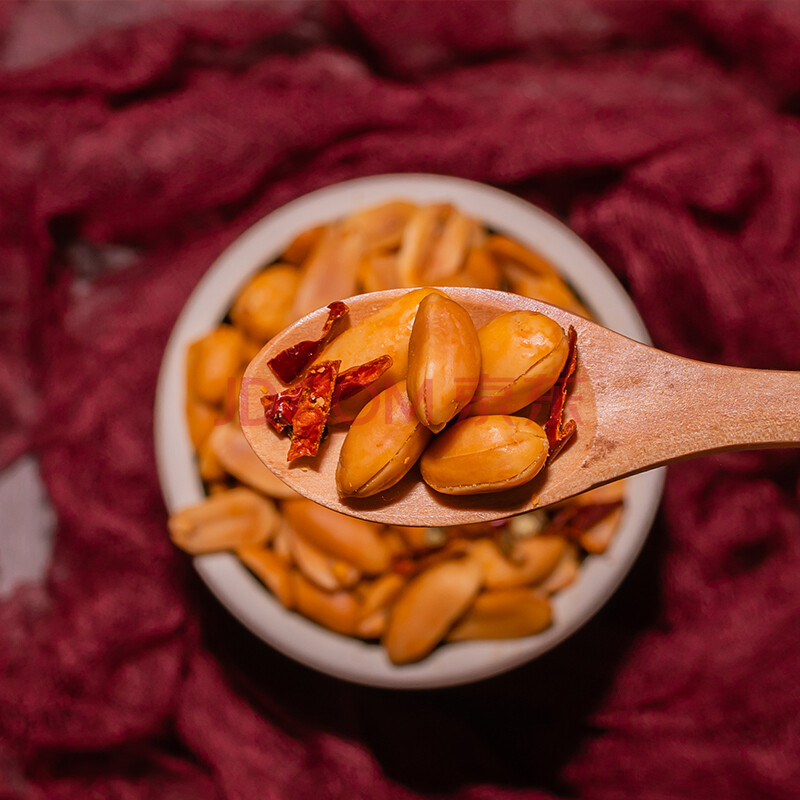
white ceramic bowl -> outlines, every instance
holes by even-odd
[[[204,496],[184,415],[184,359],[187,346],[219,323],[250,276],[276,258],[297,232],[386,200],[402,198],[422,203],[445,201],[542,253],[575,288],[602,324],[640,342],[650,343],[647,331],[631,300],[599,257],[569,229],[541,210],[503,191],[470,181],[445,176],[412,174],[374,176],[337,184],[306,195],[277,210],[249,229],[216,260],[190,297],[175,326],[165,352],[159,378],[155,409],[155,441],[159,476],[168,510],[173,511],[201,501]],[[498,674],[543,654],[574,632],[601,608],[629,571],[649,531],[663,490],[663,468],[631,477],[622,522],[607,553],[586,558],[576,582],[553,598],[554,624],[543,633],[524,639],[454,643],[442,646],[420,663],[398,667],[391,664],[381,646],[337,635],[294,613],[287,612],[232,554],[216,554],[194,558],[195,567],[216,597],[253,633],[289,657],[325,673],[362,684],[398,688],[430,688],[461,684]]]

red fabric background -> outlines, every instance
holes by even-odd
[[[291,3],[175,6],[170,17],[105,32],[46,64],[0,75],[0,467],[27,450],[36,453],[59,520],[54,563],[44,587],[21,589],[0,611],[0,797],[57,800],[116,798],[410,798],[431,793],[464,798],[796,798],[800,781],[800,527],[797,451],[720,455],[671,468],[662,512],[641,560],[612,602],[578,635],[535,663],[481,685],[406,695],[351,686],[300,668],[250,637],[211,599],[167,540],[151,441],[153,392],[162,349],[182,304],[211,261],[246,227],[285,201],[334,181],[378,172],[425,171],[460,175],[505,187],[563,216],[608,262],[631,292],[659,347],[694,357],[753,367],[800,369],[800,6],[792,2],[431,2]],[[0,23],[9,32],[16,8],[4,7]]]

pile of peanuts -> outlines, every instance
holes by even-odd
[[[512,291],[588,316],[588,312],[558,274],[541,256],[447,205],[418,205],[397,200],[300,233],[276,262],[265,267],[243,287],[224,321],[188,349],[186,407],[188,429],[208,496],[201,504],[173,513],[168,524],[173,542],[191,555],[232,550],[283,605],[340,634],[382,642],[395,665],[418,661],[444,641],[515,638],[539,633],[552,623],[550,596],[574,581],[585,554],[604,553],[623,514],[624,483],[610,484],[553,507],[524,514],[502,522],[441,528],[405,528],[385,526],[341,515],[296,495],[267,469],[248,446],[235,412],[244,367],[270,338],[305,313],[359,292],[422,286],[464,286]],[[599,503],[609,508],[598,521],[569,535],[569,527],[559,522]],[[429,413],[430,431],[443,424],[434,408],[426,409],[420,392],[420,414]],[[370,358],[361,349],[354,364]],[[456,473],[442,479],[458,484]]]
[[[407,293],[334,340],[317,359],[319,363],[342,360],[346,365],[370,348],[381,347],[392,357],[392,367],[349,412],[363,405],[351,423],[341,450],[336,476],[340,496],[366,497],[385,491],[404,477],[419,459],[422,479],[437,492],[453,495],[489,493],[509,489],[530,481],[542,468],[549,455],[549,441],[544,429],[530,417],[512,415],[535,401],[554,386],[566,363],[570,347],[564,329],[545,315],[522,309],[500,315],[477,331],[468,312],[444,293],[434,289],[418,289]],[[382,385],[398,377],[399,381],[382,390]],[[444,430],[458,416],[458,423]]]

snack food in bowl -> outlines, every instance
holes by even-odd
[[[616,550],[624,557],[598,585],[606,597],[634,557],[655,508],[660,481],[651,479],[648,502],[635,501],[637,478],[592,492],[562,505],[496,523],[449,528],[401,529],[348,518],[298,497],[268,471],[248,447],[234,413],[243,368],[269,338],[302,314],[360,292],[402,287],[462,285],[516,291],[588,315],[594,297],[575,295],[543,248],[533,247],[497,209],[483,213],[484,192],[524,215],[533,213],[527,204],[476,184],[431,176],[386,176],[351,183],[349,203],[318,209],[281,241],[273,230],[271,253],[266,247],[259,269],[233,290],[207,330],[172,342],[167,361],[179,362],[183,345],[185,418],[204,494],[181,503],[167,493],[173,542],[199,557],[198,569],[232,610],[267,641],[314,667],[361,682],[393,686],[448,685],[502,671],[550,647],[589,615],[559,600],[577,580],[576,590],[601,554],[614,549],[617,528],[624,534],[632,505],[638,536]],[[472,420],[511,420],[514,427],[540,426],[523,416],[509,416],[541,395],[548,397],[567,360],[567,332],[547,329],[547,319],[529,312],[496,321],[475,332],[445,291],[411,290],[395,310],[366,321],[367,333],[350,328],[310,358],[335,358],[339,375],[348,371],[359,381],[358,368],[388,356],[372,387],[402,388],[424,451],[430,437],[437,437],[422,459],[422,475],[436,490],[457,494],[465,484],[458,477],[468,468]],[[441,349],[481,355],[484,367],[494,359],[510,387],[482,386],[480,369],[461,379],[473,382],[469,393],[441,381],[432,395],[425,376],[442,367]],[[354,444],[339,478],[342,493],[380,491],[382,476],[367,475],[372,448],[367,435]],[[342,422],[352,424],[364,406],[357,390],[339,403]],[[532,325],[545,351],[524,362],[519,351]],[[297,409],[275,398],[267,413],[280,420]],[[277,625],[256,616],[266,597],[273,623],[285,607]],[[293,627],[306,641],[300,654],[288,633]],[[450,325],[450,340],[436,342],[436,333]],[[600,321],[613,326],[613,320],[599,312]],[[544,217],[564,237],[564,228]],[[162,480],[168,470],[161,455]],[[264,597],[254,605],[257,587]]]

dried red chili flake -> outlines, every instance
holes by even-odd
[[[335,382],[331,406],[342,400],[349,398],[379,378],[392,364],[392,357],[385,355],[366,363],[353,367],[337,375]],[[303,382],[276,394],[266,395],[261,398],[267,423],[280,433],[292,425],[298,406]]]
[[[577,332],[571,325],[568,332],[568,356],[562,371],[553,388],[550,412],[544,428],[549,444],[548,462],[556,457],[563,447],[575,432],[577,427],[575,421],[570,419],[563,423],[563,413],[566,400],[567,384],[576,367],[577,357]]]
[[[551,521],[546,530],[548,534],[563,536],[570,539],[578,540],[582,534],[605,518],[623,504],[622,500],[612,502],[582,505],[572,504],[565,507],[559,511]]]
[[[347,305],[339,301],[337,301],[327,306],[329,313],[320,337],[315,340],[304,340],[282,351],[268,361],[268,365],[282,382],[287,384],[296,379],[308,366],[320,352],[329,338],[335,322],[349,313]]]
[[[295,415],[302,387],[298,385],[277,394],[262,396],[261,402],[264,407],[266,420],[274,429],[280,433],[287,427],[291,426]]]
[[[340,361],[325,361],[311,368],[301,383],[299,397],[292,421],[292,439],[287,456],[287,461],[293,461],[301,456],[316,456],[330,411],[332,398]]]
[[[391,355],[384,355],[365,363],[348,369],[337,376],[333,399],[333,405],[354,395],[375,381],[389,369],[393,363]]]

